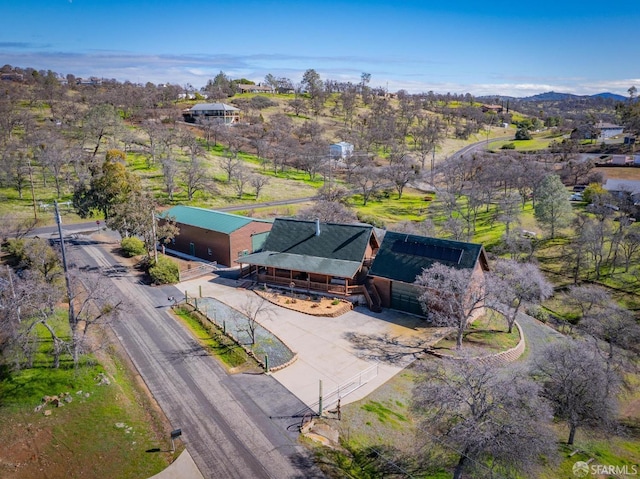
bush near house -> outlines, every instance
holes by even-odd
[[[122,254],[126,257],[132,257],[140,255],[145,253],[145,249],[143,241],[138,238],[134,237],[129,237],[127,238],[123,238],[121,242],[121,246]]]
[[[165,256],[159,256],[156,264],[149,267],[148,272],[151,278],[153,284],[157,285],[164,284],[173,284],[179,282],[179,268],[177,264],[169,258]]]

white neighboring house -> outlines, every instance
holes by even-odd
[[[600,121],[596,126],[599,131],[598,139],[601,140],[607,139],[623,133],[624,127],[610,123]]]
[[[640,204],[640,180],[607,179],[604,185],[603,184],[604,189],[614,195],[621,195],[624,193],[629,193],[633,199],[635,206]]]
[[[354,145],[350,143],[346,142],[338,142],[340,143],[331,144],[329,153],[332,159],[341,159],[343,160],[352,156],[354,152]]]
[[[199,103],[190,108],[183,111],[183,116],[186,122],[191,123],[196,123],[198,119],[202,119],[206,118],[216,120],[220,123],[229,125],[239,121],[239,115],[241,110],[233,106],[222,103]]]

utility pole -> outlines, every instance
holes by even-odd
[[[155,211],[151,211],[152,220],[152,224],[153,244],[154,260],[156,265],[158,262],[157,245],[156,228],[156,224]]]
[[[31,161],[30,158],[28,162],[29,174],[31,191],[33,208],[34,215],[34,219],[37,220],[37,211],[35,195],[32,171]]]
[[[62,255],[63,266],[66,284],[67,294],[69,306],[69,318],[70,324],[75,324],[75,315],[73,302],[73,298],[67,264],[66,256],[64,239],[61,226],[62,222],[59,212],[58,204],[57,200],[54,201],[56,221],[59,235]]]

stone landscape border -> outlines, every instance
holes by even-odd
[[[526,343],[523,331],[517,321],[514,323],[517,328],[520,336],[520,339],[517,345],[505,351],[484,356],[466,357],[457,357],[444,354],[434,351],[430,351],[431,354],[440,358],[450,360],[460,360],[477,361],[486,364],[499,365],[513,362],[520,358],[525,351],[526,347]]]

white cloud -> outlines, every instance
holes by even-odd
[[[640,87],[640,78],[596,80],[563,77],[551,78],[504,77],[487,82],[465,82],[461,80],[448,82],[430,82],[422,79],[430,75],[415,68],[409,73],[400,73],[400,65],[406,66],[406,60],[375,59],[360,57],[304,57],[293,55],[230,55],[226,54],[144,55],[107,51],[96,51],[89,53],[29,52],[27,44],[0,44],[0,55],[5,63],[17,66],[52,70],[62,74],[70,73],[82,77],[95,76],[139,83],[170,83],[182,85],[189,83],[199,88],[221,71],[233,78],[243,77],[260,82],[267,73],[290,78],[293,82],[298,82],[307,68],[315,68],[323,77],[355,83],[360,82],[360,73],[366,71],[372,73],[371,86],[387,88],[391,92],[403,89],[411,93],[433,91],[439,93],[470,93],[476,96],[504,95],[522,97],[550,91],[589,95],[606,91],[626,95],[629,87],[633,85]],[[438,66],[432,64],[429,68],[438,70]]]

